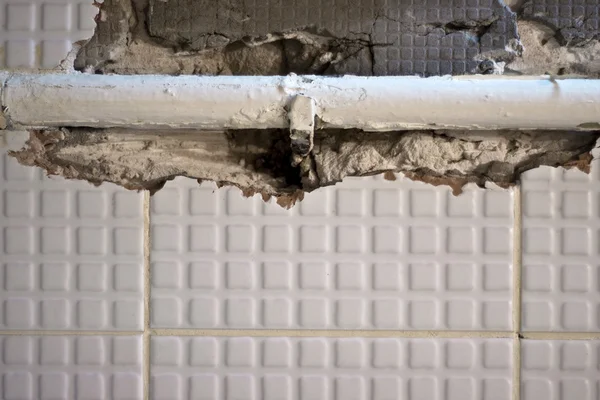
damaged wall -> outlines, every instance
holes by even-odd
[[[105,0],[99,7],[96,32],[72,61],[76,70],[90,73],[200,75],[283,75],[291,73],[326,75],[352,74],[369,76],[396,75],[488,74],[563,75],[600,77],[600,45],[598,30],[600,0],[563,1],[559,7],[549,0],[424,0],[418,3],[411,0],[359,0],[352,2],[325,0],[299,0],[285,5],[281,0],[250,1],[246,0]],[[133,189],[159,190],[169,178],[180,176],[238,186],[247,192],[279,197],[281,205],[290,205],[305,192],[340,181],[346,176],[362,176],[388,172],[403,172],[413,179],[452,186],[457,194],[465,183],[511,185],[523,171],[542,165],[576,167],[587,171],[600,132],[504,131],[500,132],[446,131],[411,131],[376,133],[353,131],[316,131],[315,147],[298,166],[293,162],[288,130],[213,132],[131,132],[119,130],[62,129],[32,131],[28,149],[12,153],[22,164],[39,166],[54,174],[97,183],[108,181]]]
[[[300,165],[293,166],[289,130],[265,130],[218,132],[179,131],[162,134],[154,131],[135,132],[119,130],[62,129],[31,132],[28,149],[10,153],[23,164],[42,167],[50,174],[76,179],[84,179],[96,184],[109,181],[131,189],[157,191],[169,180],[177,176],[186,176],[194,179],[215,181],[220,185],[235,185],[248,195],[259,193],[265,198],[276,197],[281,205],[290,206],[306,192],[337,183],[346,177],[371,175],[389,172],[404,172],[409,178],[435,184],[449,184],[457,195],[465,184],[473,182],[483,187],[489,182],[505,187],[515,183],[521,172],[543,165],[575,167],[588,172],[591,159],[590,153],[600,136],[600,132],[508,131],[493,132],[457,131],[442,131],[366,132],[343,130],[316,131],[313,152]]]
[[[139,74],[280,75],[289,73],[331,75],[346,74],[369,75],[435,75],[484,73],[578,75],[599,76],[598,23],[599,0],[567,1],[558,6],[547,0],[511,0],[508,7],[502,0],[452,0],[441,3],[435,0],[356,1],[350,6],[344,2],[321,0],[286,2],[268,0],[258,3],[247,0],[195,1],[171,0],[106,0],[101,7],[97,32],[77,58],[76,69],[102,73]]]
[[[268,0],[261,3],[245,0],[200,1],[191,3],[180,0],[107,0],[102,6],[97,33],[76,62],[79,69],[90,67],[104,72],[127,73],[148,73],[157,72],[207,74],[281,74],[293,73],[335,75],[340,74],[377,75],[431,75],[493,72],[495,63],[509,61],[520,53],[515,14],[499,0],[470,1],[467,8],[465,0],[453,0],[440,5],[438,0],[428,0],[415,3],[409,0],[398,0],[394,2],[363,0],[349,6],[344,2],[322,0],[286,2]]]
[[[598,78],[600,74],[600,0],[569,0],[558,3],[551,0],[519,0],[515,7],[519,15],[520,21],[518,27],[520,38],[525,50],[522,57],[516,58],[510,65],[511,70],[524,74],[578,75]]]

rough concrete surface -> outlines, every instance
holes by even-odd
[[[279,0],[252,1],[248,0],[106,0],[101,6],[96,33],[80,53],[75,63],[76,69],[100,73],[136,74],[283,75],[290,73],[329,75],[347,74],[366,75],[430,75],[487,73],[572,75],[599,77],[598,13],[600,0],[542,0],[429,0],[418,2],[410,0],[355,0],[300,0],[284,3]]]
[[[567,75],[600,78],[600,41],[592,40],[579,46],[562,46],[556,38],[556,31],[537,21],[519,21],[519,33],[525,50],[523,56],[515,59],[507,68],[507,73],[517,73],[525,75],[535,75],[548,74],[554,76],[562,76]]]
[[[106,0],[102,6],[96,34],[77,62],[79,70],[90,66],[106,72],[127,73],[147,73],[165,70],[175,73],[228,74],[274,74],[299,73],[381,75],[431,75],[499,72],[497,64],[513,60],[521,51],[517,30],[516,15],[499,0],[419,0],[354,0],[300,0],[289,2],[278,0],[213,0],[209,1],[169,0]],[[176,57],[177,68],[166,59]]]
[[[402,172],[413,179],[452,186],[457,195],[465,184],[472,182],[484,186],[488,181],[506,187],[516,182],[520,173],[540,165],[573,166],[585,170],[589,168],[590,154],[600,136],[600,132],[514,131],[489,132],[459,131],[436,132],[428,131],[411,131],[379,133],[341,130],[316,131],[314,148],[301,164],[294,165],[289,133],[285,130],[210,132],[187,131],[173,132],[106,130],[63,129],[32,132],[26,148],[12,153],[22,164],[43,167],[49,174],[74,179],[84,179],[96,184],[109,181],[131,189],[157,191],[168,181],[177,176],[216,181],[221,185],[235,185],[249,195],[259,193],[265,198],[276,197],[281,205],[290,206],[306,192],[337,183],[346,177],[371,175],[389,172]]]
[[[100,6],[95,35],[83,46],[74,62],[76,70],[94,73],[138,74],[263,75],[307,74],[408,75],[474,74],[479,73],[600,77],[600,45],[598,27],[599,0],[478,0],[297,0],[290,2],[274,0],[105,0]],[[470,131],[413,131],[374,133],[355,131],[315,131],[314,146],[305,157],[295,157],[288,130],[213,132],[181,131],[174,132],[66,129],[32,131],[28,147],[12,153],[24,165],[37,165],[54,174],[99,184],[107,180],[132,189],[159,190],[166,181],[180,175],[240,187],[248,195],[260,192],[265,198],[276,196],[282,206],[290,206],[305,193],[349,177],[401,171],[413,179],[452,186],[457,194],[466,183],[512,185],[523,171],[542,165],[573,167],[587,170],[600,132],[519,131],[478,132]]]
[[[560,45],[573,46],[581,46],[593,40],[600,38],[600,0],[527,0],[522,4],[520,14],[524,19],[536,21],[544,24],[556,32],[554,36]]]
[[[600,0],[514,0],[513,9],[517,11],[519,15],[518,30],[524,49],[522,56],[514,59],[507,67],[507,72],[515,72],[526,75],[531,74],[570,75],[600,78],[600,70]]]

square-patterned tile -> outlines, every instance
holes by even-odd
[[[598,244],[600,224],[600,190],[596,187],[600,177],[596,161],[590,175],[574,170],[553,169],[545,167],[523,174],[523,263],[522,279],[523,295],[522,322],[524,331],[600,331],[600,279],[598,259],[600,248]]]
[[[258,197],[244,199],[238,189],[220,189],[179,178],[151,198],[152,326],[161,328],[360,329],[511,330],[512,268],[512,191],[467,189],[461,197],[455,197],[445,188],[435,188],[400,178],[394,183],[378,177],[348,180],[334,187],[317,190],[292,210],[284,210],[275,204],[263,204]]]
[[[21,166],[4,152],[0,157],[0,329],[17,330],[41,329],[50,330],[109,330],[132,331],[142,329],[143,313],[143,239],[142,194],[124,190],[113,185],[106,185],[96,188],[86,183],[44,177],[39,169]]]
[[[151,337],[151,398],[155,400],[167,399],[230,398],[249,400],[263,399],[326,400],[368,399],[377,400],[397,399],[418,400],[510,399],[512,392],[512,342],[508,339],[457,339],[341,338],[337,339],[316,337],[306,338],[274,337],[270,338],[252,337]]]
[[[573,399],[588,400],[596,400],[600,395],[600,365],[599,361],[600,347],[600,341],[596,340],[587,341],[581,340],[553,340],[549,341],[537,340],[525,340],[522,344],[522,350],[521,361],[522,365],[521,380],[521,399],[525,400],[542,399],[565,400]]]
[[[2,335],[0,339],[0,347],[3,355],[0,359],[0,396],[4,399],[96,399],[134,400],[142,398],[142,336],[20,336]]]
[[[0,68],[19,69],[35,68],[50,69],[55,68],[66,56],[71,49],[74,42],[90,38],[95,27],[94,19],[98,12],[98,8],[94,6],[92,0],[83,0],[79,1],[69,0],[0,0],[0,49],[4,50],[0,59]]]

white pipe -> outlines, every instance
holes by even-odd
[[[319,128],[356,128],[368,131],[386,131],[404,129],[466,128],[479,129],[597,129],[600,122],[600,80],[553,80],[546,77],[520,78],[496,77],[445,77],[427,78],[405,77],[358,77],[276,76],[264,77],[204,76],[131,76],[70,74],[4,75],[0,80],[4,81],[1,99],[7,118],[13,125],[30,126],[69,126],[146,128],[153,127],[217,129],[289,128],[287,109],[295,95],[303,95],[314,99]]]

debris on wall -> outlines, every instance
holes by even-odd
[[[285,74],[289,73],[335,75],[342,74],[375,75],[430,75],[488,73],[497,72],[496,64],[510,61],[520,54],[521,48],[517,32],[516,15],[500,0],[474,0],[465,8],[465,0],[453,0],[441,3],[437,0],[411,1],[360,0],[350,8],[347,3],[324,0],[282,2],[274,0],[260,2],[245,0],[190,1],[182,0],[106,0],[102,6],[97,32],[77,61],[78,69],[90,67],[98,71],[124,74],[161,72],[191,74]]]
[[[95,35],[82,47],[74,61],[75,70],[88,73],[196,75],[285,75],[290,73],[325,75],[412,75],[475,74],[564,75],[600,78],[600,49],[599,22],[600,0],[527,0],[386,0],[358,0],[349,8],[346,1],[322,0],[298,0],[284,3],[280,0],[195,0],[105,0],[100,6]],[[466,183],[512,185],[523,171],[542,165],[576,167],[587,171],[600,132],[518,131],[477,132],[473,131],[425,131],[379,132],[316,130],[313,148],[301,160],[293,157],[289,131],[279,130],[211,132],[187,131],[141,131],[74,129],[33,130],[27,148],[12,153],[22,164],[43,167],[48,173],[99,184],[107,180],[131,189],[157,191],[169,180],[179,176],[237,186],[248,195],[259,193],[266,198],[277,197],[282,206],[290,206],[306,192],[337,183],[346,177],[401,171],[412,179],[451,186],[457,194]]]
[[[328,75],[350,74],[363,75],[416,75],[425,76],[449,74],[534,74],[599,76],[599,0],[564,0],[559,6],[548,0],[505,0],[481,0],[471,1],[453,0],[442,3],[436,0],[416,2],[408,0],[382,1],[364,0],[364,5],[348,7],[330,0],[295,1],[283,7],[281,1],[265,0],[261,3],[245,0],[197,1],[191,6],[185,0],[106,0],[101,6],[96,33],[75,61],[77,70],[101,73],[134,74],[278,75],[290,73]]]
[[[596,78],[600,78],[600,40],[591,40],[578,46],[564,46],[557,40],[555,31],[542,23],[523,20],[518,23],[521,41],[525,49],[522,57],[517,58],[507,66],[507,71],[524,75],[581,76]]]
[[[525,50],[520,58],[515,58],[509,66],[510,71],[526,74],[577,75],[598,78],[600,74],[600,0],[566,0],[558,2],[554,0],[520,0],[516,8],[519,15],[518,31]]]
[[[523,19],[540,22],[554,31],[554,37],[560,45],[569,47],[582,46],[594,40],[600,39],[600,14],[599,12],[600,4],[598,0],[566,0],[561,1],[551,0],[527,0],[522,4],[520,13]]]
[[[276,197],[281,205],[290,206],[306,192],[337,183],[346,177],[371,175],[389,172],[402,172],[412,179],[451,186],[457,195],[465,184],[472,182],[482,186],[489,182],[505,187],[515,184],[521,172],[543,165],[574,167],[587,171],[591,159],[590,152],[596,145],[600,132],[520,131],[479,132],[471,131],[410,131],[377,133],[345,130],[315,131],[314,150],[297,166],[293,161],[289,130],[264,130],[217,132],[197,131],[144,131],[72,129],[32,131],[26,149],[9,153],[23,164],[44,168],[49,174],[74,179],[83,179],[95,184],[112,182],[130,189],[157,191],[169,180],[178,176],[215,181],[220,185],[235,185],[248,195],[259,193],[265,198]]]

